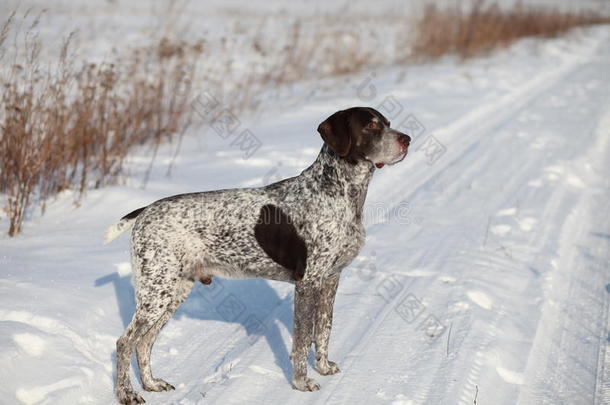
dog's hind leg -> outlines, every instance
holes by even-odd
[[[135,314],[123,335],[118,339],[116,347],[117,349],[117,375],[116,392],[120,403],[127,405],[145,403],[144,399],[133,389],[129,376],[129,371],[130,361],[136,344],[139,339],[154,326],[155,319],[147,315],[141,308],[137,308]]]
[[[139,394],[133,390],[129,376],[130,361],[136,347],[145,337],[150,332],[160,323],[159,328],[166,322],[174,311],[173,307],[178,286],[182,279],[179,274],[181,268],[179,262],[171,254],[159,255],[164,258],[153,264],[147,259],[145,253],[133,256],[134,280],[134,285],[136,289],[136,311],[130,323],[121,337],[117,340],[117,383],[116,388],[117,396],[120,402],[127,405],[143,403],[144,399]],[[164,322],[160,322],[164,317],[168,317]]]
[[[183,279],[178,282],[177,289],[174,294],[172,303],[156,322],[152,328],[137,342],[136,349],[137,359],[140,372],[140,376],[144,389],[148,391],[167,391],[175,388],[172,385],[161,379],[152,377],[151,362],[151,355],[152,347],[160,331],[173,315],[178,308],[190,293],[194,282],[186,279]]]

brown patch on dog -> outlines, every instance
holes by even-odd
[[[305,273],[307,258],[307,248],[303,239],[299,236],[291,218],[278,207],[271,204],[267,204],[261,208],[258,222],[254,228],[255,237],[258,243],[265,253],[274,261],[292,272],[293,279],[297,281],[302,279]]]

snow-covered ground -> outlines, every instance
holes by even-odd
[[[292,286],[264,280],[216,280],[209,286],[199,285],[162,332],[153,350],[153,372],[177,386],[171,393],[143,393],[149,404],[371,403],[376,404],[610,404],[610,364],[608,311],[610,278],[610,26],[575,31],[564,38],[546,41],[526,40],[493,55],[460,64],[450,58],[434,64],[387,69],[348,77],[302,83],[294,93],[271,97],[259,114],[240,116],[241,130],[249,129],[260,142],[260,147],[243,151],[232,137],[220,137],[212,127],[186,136],[176,157],[176,144],[162,147],[145,189],[140,184],[151,159],[146,148],[132,154],[129,165],[132,175],[126,185],[90,191],[78,208],[68,192],[49,205],[45,216],[32,215],[19,238],[0,237],[0,404],[114,404],[115,342],[133,313],[134,305],[126,237],[103,247],[103,231],[124,214],[164,196],[190,191],[261,185],[299,173],[313,161],[322,142],[314,128],[333,111],[353,105],[376,106],[398,129],[410,127],[415,139],[412,151],[403,163],[376,171],[366,204],[367,244],[359,257],[343,272],[336,303],[330,355],[343,372],[326,378],[309,371],[323,386],[319,392],[303,393],[290,389],[291,372]]]

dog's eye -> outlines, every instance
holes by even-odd
[[[370,130],[380,130],[381,128],[380,124],[374,121],[370,121],[372,122],[369,122],[366,128]]]

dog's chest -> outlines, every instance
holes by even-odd
[[[326,271],[337,272],[349,264],[358,254],[364,244],[365,236],[365,231],[359,216],[349,204],[344,205],[340,203],[331,210],[318,215],[311,230],[309,240],[311,248],[308,262],[315,267],[321,267]]]
[[[352,262],[353,259],[357,256],[364,245],[365,237],[364,229],[359,222],[358,226],[354,226],[358,224],[351,224],[355,225],[345,234],[340,238],[338,240],[334,247],[333,253],[334,259],[330,267],[332,272],[336,272],[341,270]]]

